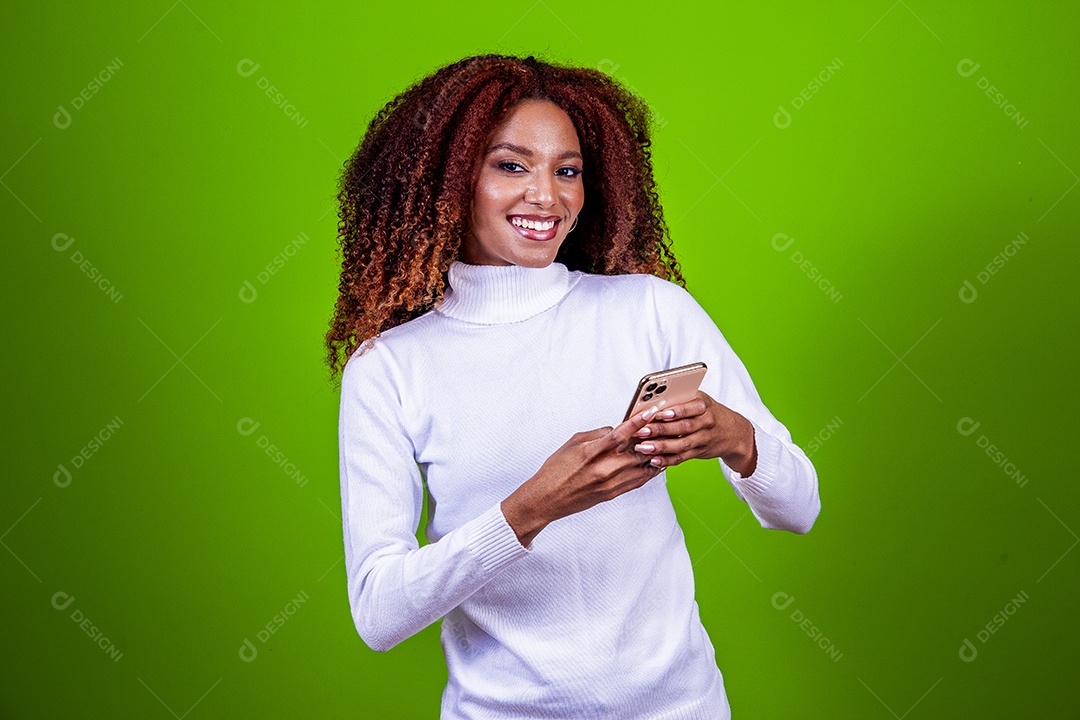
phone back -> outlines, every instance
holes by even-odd
[[[693,399],[707,370],[705,363],[698,362],[658,372],[648,374],[639,381],[638,388],[623,420],[623,423],[632,416],[645,410],[655,404],[661,404],[660,407],[677,404]]]

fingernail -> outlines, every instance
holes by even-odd
[[[670,418],[674,417],[675,411],[669,409],[659,413],[658,417],[666,418]]]
[[[643,418],[646,420],[651,420],[658,410],[658,407],[654,405],[654,406],[643,412]]]
[[[650,460],[650,464],[657,467],[661,466],[662,462],[661,458],[657,457],[655,457]]]
[[[654,445],[651,443],[643,443],[635,445],[635,450],[639,452],[647,453],[651,453],[654,449]]]
[[[639,437],[646,437],[651,434],[651,430],[648,426],[642,428],[634,434]]]

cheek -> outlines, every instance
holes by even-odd
[[[475,186],[473,194],[473,215],[481,222],[493,222],[496,216],[502,217],[508,203],[512,201],[512,197],[508,194],[507,189],[494,182],[486,182],[482,181]]]
[[[563,193],[563,202],[569,207],[579,210],[584,206],[585,193],[583,185],[579,184],[575,187],[569,188]]]
[[[585,192],[583,188],[579,188],[576,190],[572,190],[563,194],[563,203],[572,210],[576,214],[580,213],[585,203]]]
[[[471,219],[473,227],[482,227],[489,223],[490,206],[490,202],[480,191],[474,192],[470,210]]]

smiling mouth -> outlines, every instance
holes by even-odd
[[[513,215],[507,216],[507,220],[518,233],[527,239],[541,241],[551,240],[556,236],[560,219],[553,216],[530,216]]]

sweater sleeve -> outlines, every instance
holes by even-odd
[[[406,433],[397,382],[381,357],[378,342],[362,356],[351,357],[343,373],[339,421],[339,448],[345,558],[350,608],[357,631],[369,648],[384,652],[436,621],[479,589],[510,563],[532,551],[522,546],[497,504],[432,543],[420,547],[416,537],[422,510],[424,486],[412,443]]]
[[[746,369],[711,318],[691,294],[679,285],[658,278],[659,283],[653,283],[660,295],[657,299],[661,327],[669,327],[670,366],[674,367],[699,361],[709,366],[700,388],[715,400],[745,417],[752,424],[757,452],[757,463],[753,473],[745,478],[718,458],[722,473],[739,498],[746,502],[762,527],[804,534],[811,529],[820,511],[820,503],[816,470],[801,448],[794,444],[786,427],[776,419],[762,402]]]

